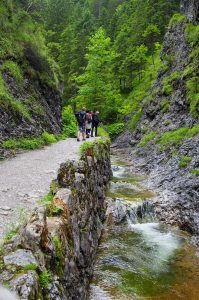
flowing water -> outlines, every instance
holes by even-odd
[[[119,199],[114,203],[122,205],[128,203],[129,207],[126,214],[126,219],[118,225],[109,224],[105,230],[98,252],[93,281],[92,281],[89,300],[133,299],[176,300],[174,299],[193,300],[199,300],[199,260],[196,255],[194,247],[189,244],[189,236],[176,228],[165,226],[159,223],[152,212],[152,200],[153,193],[142,188],[142,181],[144,178],[131,173],[131,167],[120,164],[113,167],[113,181],[111,184],[108,196]],[[145,199],[150,199],[146,203]]]

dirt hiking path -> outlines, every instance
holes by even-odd
[[[82,142],[77,143],[76,139],[68,139],[39,150],[30,151],[20,154],[13,158],[0,162],[0,244],[4,234],[13,223],[19,222],[20,211],[23,209],[30,211],[36,206],[38,200],[48,193],[51,181],[56,178],[56,175],[60,165],[62,163],[68,159],[73,159],[77,160],[80,146]]]

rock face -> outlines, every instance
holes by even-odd
[[[7,73],[4,73],[3,79],[6,87],[9,91],[9,94],[23,105],[28,108],[30,117],[26,118],[23,114],[17,113],[13,109],[8,109],[4,106],[0,105],[0,142],[7,139],[14,138],[18,138],[32,136],[39,136],[43,131],[47,131],[51,133],[59,133],[61,129],[61,98],[60,94],[56,89],[49,86],[44,85],[39,79],[34,79],[34,80],[27,76],[24,80],[23,84],[19,85],[13,77]]]
[[[160,72],[153,88],[153,95],[151,101],[143,100],[144,106],[142,116],[135,130],[131,135],[127,131],[118,137],[114,144],[113,152],[121,151],[126,154],[133,162],[136,169],[148,174],[148,185],[159,193],[156,202],[156,211],[161,221],[171,224],[177,225],[182,229],[186,230],[195,236],[194,241],[199,244],[199,179],[198,175],[199,171],[199,107],[196,103],[194,114],[190,108],[194,93],[188,98],[189,94],[188,85],[195,78],[199,79],[198,74],[198,65],[199,59],[198,54],[198,40],[191,43],[188,35],[188,31],[191,26],[191,32],[196,29],[198,18],[199,1],[189,0],[191,1],[182,1],[182,10],[188,19],[182,17],[170,24],[164,42],[161,56],[164,66]],[[143,147],[139,142],[148,136],[150,137]],[[189,137],[185,138],[185,130],[193,132]],[[161,137],[164,137],[164,143],[161,143]],[[188,159],[186,163],[182,163],[183,159]],[[173,132],[173,137],[169,139],[169,137]],[[193,24],[189,23],[193,20]]]
[[[79,162],[68,161],[60,166],[58,174],[57,181],[52,183],[54,196],[52,202],[45,208],[41,207],[35,210],[18,235],[11,240],[8,244],[4,245],[3,254],[1,258],[1,273],[0,278],[1,282],[7,282],[21,299],[37,300],[40,299],[87,299],[87,295],[89,280],[92,275],[95,258],[99,240],[105,218],[105,190],[112,174],[110,162],[109,147],[100,143],[96,143],[90,157],[88,153],[83,155]]]
[[[181,3],[181,11],[185,14],[189,21],[195,22],[196,21],[199,19],[199,4],[198,0],[182,0]]]

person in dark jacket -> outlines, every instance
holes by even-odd
[[[93,134],[95,130],[95,137],[97,137],[97,134],[98,126],[100,122],[99,115],[99,111],[96,111],[92,116],[92,124],[91,137],[93,137]]]
[[[86,127],[85,129],[86,121],[86,108],[83,107],[80,111],[75,114],[77,120],[78,126],[77,141],[80,141],[81,136],[82,136],[82,140],[85,141],[86,137]]]

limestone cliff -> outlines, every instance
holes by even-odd
[[[58,66],[52,58],[46,44],[44,29],[40,21],[36,11],[28,9],[28,1],[1,1],[0,6],[1,15],[0,28],[0,143],[5,140],[9,139],[40,135],[43,131],[47,131],[51,133],[59,133],[61,128],[61,102],[60,83],[61,75]]]
[[[198,23],[199,5],[198,1],[190,0],[181,2],[182,14],[175,15],[171,20],[164,40],[163,49],[161,55],[163,66],[159,73],[157,80],[152,90],[150,99],[146,97],[143,101],[143,107],[142,115],[133,133],[131,132],[124,132],[116,141],[115,146],[119,148],[125,148],[130,145],[126,151],[128,157],[132,159],[136,168],[148,174],[149,178],[148,184],[159,192],[157,199],[156,208],[158,217],[164,222],[175,224],[197,236],[197,241],[199,234],[199,208],[198,204],[199,194],[199,91],[198,87],[199,85],[199,27]]]

